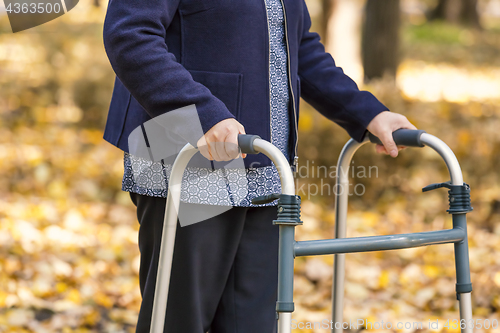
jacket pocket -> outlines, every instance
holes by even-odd
[[[218,0],[184,0],[186,1],[182,1],[179,7],[179,12],[183,15],[181,16],[185,16],[208,10],[216,6]]]
[[[231,73],[217,72],[194,70],[188,70],[195,81],[200,83],[207,87],[211,92],[212,94],[223,102],[231,113],[238,119],[239,118],[242,90],[242,84],[243,74],[239,73]]]

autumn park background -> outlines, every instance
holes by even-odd
[[[13,35],[4,8],[0,6],[0,332],[134,332],[141,299],[138,280],[139,253],[137,243],[138,224],[128,194],[121,192],[122,152],[102,140],[102,135],[114,77],[102,45],[102,28],[106,7],[106,1],[81,0],[75,9],[50,23]],[[468,215],[474,318],[500,321],[500,25],[500,0],[307,0],[315,29],[338,63],[362,88],[373,92],[392,110],[404,114],[418,127],[444,140],[457,155],[471,189],[473,212]],[[434,332],[459,330],[443,327],[447,319],[458,319],[452,245],[441,245],[432,247],[348,255],[345,297],[345,320],[361,318],[374,321],[406,322],[439,320],[440,328]],[[375,154],[373,147],[363,147],[354,157],[353,167],[377,166],[377,175],[355,177],[353,183],[363,185],[364,194],[350,196],[347,236],[358,236],[426,231],[452,227],[447,212],[447,194],[443,189],[421,194],[422,186],[449,180],[443,161],[430,149],[406,149],[397,159]],[[297,259],[295,283],[296,319],[300,321],[319,321],[329,318],[331,292],[332,256]],[[327,121],[302,101],[299,143],[300,165],[333,167],[347,136],[340,127]],[[333,237],[334,208],[332,195],[311,192],[320,185],[334,184],[333,176],[310,175],[299,179],[299,184],[310,190],[302,205],[304,225],[297,228],[298,240]],[[500,332],[500,328],[476,331]],[[295,332],[327,332],[318,329]]]

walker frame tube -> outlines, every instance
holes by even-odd
[[[198,150],[190,144],[186,144],[177,157],[173,165],[171,173],[164,220],[154,298],[150,333],[164,333],[168,296],[178,214],[183,173],[190,160]],[[292,302],[293,294],[293,278],[294,258],[293,254],[294,236],[294,226],[279,225],[279,249],[278,300],[285,302]],[[263,153],[273,161],[277,168],[281,180],[282,194],[295,195],[294,178],[288,162],[280,150],[270,143],[257,137],[251,144],[256,153]],[[291,333],[291,312],[278,312],[278,333]]]
[[[454,229],[414,233],[379,236],[357,237],[350,238],[304,241],[296,242],[294,247],[295,251],[295,256],[300,256],[323,255],[352,253],[401,249],[440,244],[461,242],[466,235],[463,229],[458,228]]]
[[[294,268],[294,253],[295,231],[295,226],[291,225],[279,225],[279,243],[278,266],[277,312],[278,324],[278,333],[291,333],[291,314],[293,311],[293,290]],[[258,152],[263,153],[270,158],[275,165],[281,178],[282,194],[291,195],[295,195],[295,185],[293,176],[288,162],[282,153],[275,146],[268,142],[257,138],[253,143],[254,149]],[[287,310],[282,311],[278,309],[279,304],[292,307]]]
[[[346,190],[336,194],[336,232],[335,236],[337,243],[332,240],[297,242],[295,246],[295,255],[302,255],[335,253],[332,292],[332,333],[342,333],[344,285],[345,275],[345,253],[361,252],[413,247],[447,243],[454,243],[455,253],[455,261],[457,284],[457,298],[459,305],[462,333],[472,333],[474,324],[472,316],[471,291],[464,292],[459,289],[460,285],[471,285],[470,277],[466,217],[466,213],[456,213],[452,215],[453,229],[409,234],[346,238],[346,227],[348,194]],[[463,177],[459,163],[451,149],[440,139],[424,132],[420,134],[419,139],[422,144],[435,150],[443,159],[450,173],[451,185],[463,185]],[[347,142],[340,155],[337,166],[337,186],[348,186],[349,167],[352,157],[358,148],[370,141],[367,135],[361,144],[352,139]],[[366,244],[358,244],[357,241],[364,241]]]
[[[170,179],[163,225],[157,274],[152,313],[152,317],[150,329],[150,333],[163,333],[166,315],[167,304],[175,240],[177,224],[178,210],[180,203],[180,198],[182,178],[185,169],[190,160],[198,150],[190,144],[186,144],[173,163]]]

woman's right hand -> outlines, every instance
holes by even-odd
[[[239,157],[238,134],[246,134],[243,126],[239,122],[232,118],[228,118],[221,121],[215,125],[200,138],[197,143],[198,148],[201,154],[209,160],[222,161],[228,161]],[[246,154],[241,154],[242,158],[246,158]]]

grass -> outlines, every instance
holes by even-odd
[[[431,62],[445,62],[463,66],[500,66],[500,28],[495,28],[485,29],[481,31],[474,30],[443,22],[425,22],[424,24],[416,25],[407,23],[403,26],[402,33],[402,49],[403,57],[407,59],[415,59]]]

